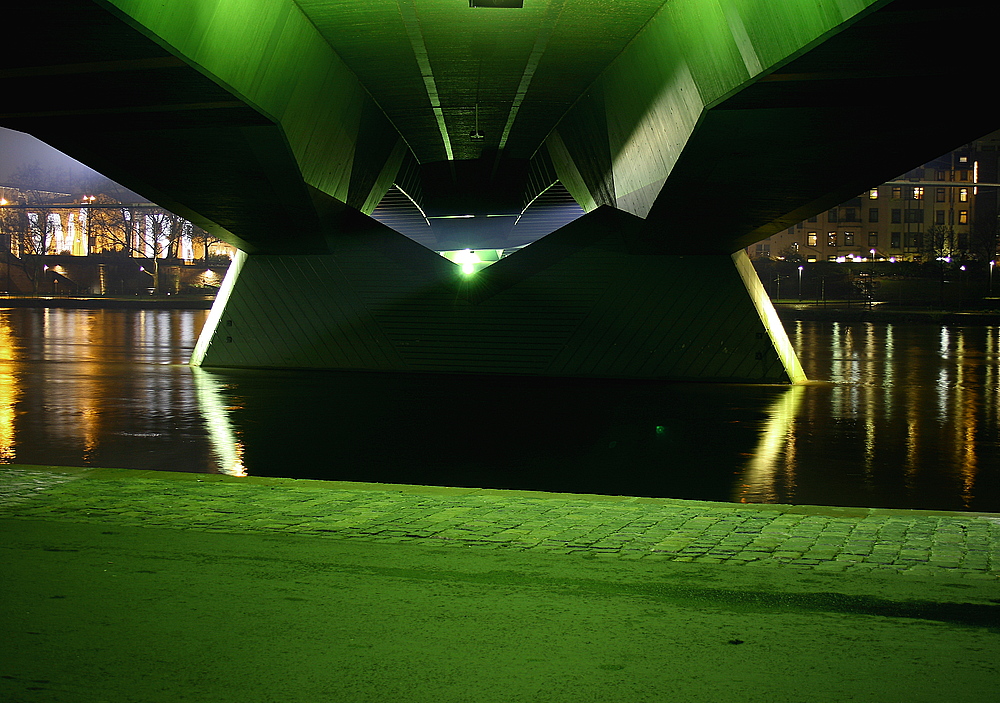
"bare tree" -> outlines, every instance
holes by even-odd
[[[44,271],[44,257],[52,250],[55,238],[61,227],[61,221],[51,205],[50,194],[42,191],[27,189],[21,191],[18,199],[5,205],[0,213],[0,233],[9,245],[7,256],[7,264],[21,269],[31,283],[32,291],[37,293]]]

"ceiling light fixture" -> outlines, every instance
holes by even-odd
[[[481,132],[479,128],[479,124],[478,103],[476,103],[475,108],[475,130],[472,132],[470,132],[470,138],[474,140],[481,140],[485,138],[485,135]]]
[[[497,8],[523,8],[523,0],[469,0],[469,6],[472,7]]]

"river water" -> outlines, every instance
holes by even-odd
[[[1000,512],[1000,327],[917,324],[794,322],[786,325],[811,383],[795,387],[543,379],[445,377],[395,374],[191,369],[185,364],[207,312],[190,310],[91,310],[0,308],[0,463],[97,466],[365,481],[672,497],[739,502],[771,502]]]

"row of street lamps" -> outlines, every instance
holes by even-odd
[[[992,298],[993,292],[993,276],[997,261],[992,259],[989,263],[989,273],[988,296]],[[801,303],[802,300],[802,285],[804,265],[797,266],[798,276],[798,298]],[[775,295],[775,299],[780,298],[780,286],[781,276],[777,275],[775,279],[776,286]],[[876,250],[874,249],[870,250],[871,256],[870,261],[874,264],[876,260]],[[875,272],[874,265],[871,274],[874,278]],[[966,267],[962,265],[959,270],[965,271]],[[947,259],[941,259],[942,261],[946,260],[950,262],[950,257]]]

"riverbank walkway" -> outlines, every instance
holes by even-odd
[[[4,644],[0,644],[0,699],[7,701],[457,701],[974,701],[992,693],[1000,648],[1000,515],[815,506],[747,505],[664,499],[335,482],[144,471],[0,465]]]

